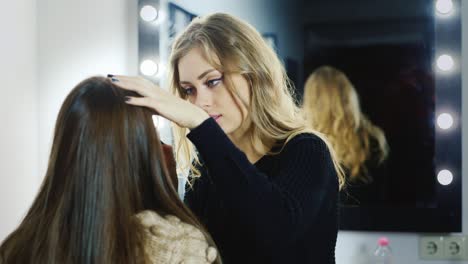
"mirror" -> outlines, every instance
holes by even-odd
[[[443,47],[453,54],[460,54],[460,23],[458,14],[438,18],[434,1],[306,1],[304,9],[305,33],[305,47],[304,70],[306,75],[322,65],[330,65],[343,71],[348,77],[358,93],[362,110],[372,122],[383,130],[389,147],[389,156],[383,164],[368,168],[372,179],[370,183],[350,183],[348,190],[342,193],[341,208],[341,228],[345,230],[359,230],[445,232],[461,231],[461,202],[460,126],[441,129],[436,121],[438,116],[449,109],[457,116],[461,113],[460,103],[456,96],[461,90],[460,73],[454,69],[448,73],[438,69],[436,62],[440,53],[439,47]],[[314,10],[321,10],[320,16],[306,16]],[[453,174],[443,173],[447,170]],[[460,4],[455,2],[455,8]]]

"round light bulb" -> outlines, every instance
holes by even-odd
[[[452,183],[453,179],[453,174],[448,170],[442,170],[438,173],[437,178],[438,182],[442,185],[448,185]]]
[[[453,119],[451,115],[447,113],[442,113],[444,114],[440,114],[437,119],[437,123],[440,128],[446,130],[444,129],[449,129],[453,124]]]
[[[149,22],[156,20],[158,16],[158,12],[156,8],[152,6],[148,5],[147,5],[143,7],[142,8],[140,11],[140,15],[143,20]]]
[[[442,55],[438,57],[437,61],[437,65],[440,70],[444,71],[448,71],[452,69],[454,65],[454,63],[453,58],[449,55]]]
[[[446,14],[450,13],[453,9],[453,4],[452,0],[438,0],[436,3],[436,8],[437,12],[441,13],[442,14]]]
[[[141,63],[140,68],[141,73],[142,73],[147,76],[151,76],[155,75],[158,71],[158,64],[151,60],[146,60]]]

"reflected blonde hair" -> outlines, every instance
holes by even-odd
[[[293,98],[293,88],[287,76],[284,68],[273,49],[267,44],[259,33],[250,25],[230,15],[221,13],[217,13],[200,18],[194,19],[181,35],[177,37],[173,45],[169,68],[169,85],[174,94],[182,98],[187,99],[179,84],[178,61],[194,48],[199,48],[204,56],[211,65],[224,74],[226,87],[233,97],[239,97],[230,75],[239,74],[245,78],[250,85],[250,102],[242,102],[248,110],[251,123],[248,129],[249,139],[257,154],[278,154],[270,151],[271,143],[280,141],[283,146],[295,136],[304,132],[313,133],[323,138],[321,134],[311,129],[306,125],[304,117]],[[179,172],[190,170],[192,177],[197,177],[201,174],[196,167],[200,165],[195,148],[186,137],[188,130],[174,124],[174,142]],[[330,148],[339,179],[340,189],[344,182],[344,175],[339,164],[334,157],[334,151]]]
[[[345,74],[339,70],[330,66],[322,66],[313,72],[309,77],[306,82],[304,90],[304,98],[302,107],[307,119],[311,124],[313,128],[326,135],[334,149],[341,164],[347,171],[350,181],[355,181],[360,180],[364,182],[368,182],[372,180],[364,163],[371,158],[377,160],[378,164],[384,161],[388,155],[388,147],[384,132],[377,126],[372,123],[361,110],[358,96],[352,84]],[[376,149],[370,149],[373,147],[372,140],[376,142]],[[375,158],[370,155],[377,155]]]

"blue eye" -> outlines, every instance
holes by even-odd
[[[217,85],[222,81],[223,77],[219,78],[210,80],[207,81],[206,84],[208,87],[213,87]]]

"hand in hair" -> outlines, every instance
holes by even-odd
[[[209,246],[204,235],[200,230],[193,226],[183,222],[177,217],[170,215],[163,217],[152,211],[143,211],[136,215],[136,216],[145,229],[146,239],[145,243],[146,247],[145,250],[152,263],[183,263],[204,264],[213,263],[217,257],[217,252],[215,248]]]
[[[109,77],[118,87],[139,93],[142,97],[128,97],[127,103],[133,105],[140,106],[144,106],[154,110],[160,115],[166,118],[180,126],[191,129],[196,127],[201,124],[204,120],[208,119],[209,115],[202,109],[176,96],[171,94],[150,81],[141,77],[136,77],[117,75],[119,76],[110,75]]]

